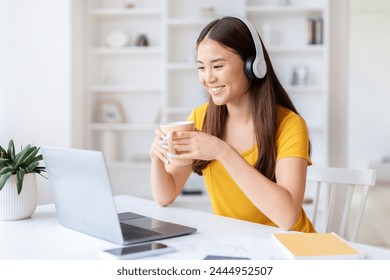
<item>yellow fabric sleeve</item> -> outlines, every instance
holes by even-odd
[[[306,159],[308,161],[308,165],[311,165],[311,161],[309,153],[309,143],[308,130],[305,122],[302,117],[289,110],[285,108],[280,108],[278,113],[279,117],[278,125],[278,129],[276,137],[277,141],[276,144],[276,148],[277,160],[282,158],[293,157],[298,157]]]

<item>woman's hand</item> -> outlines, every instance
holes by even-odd
[[[164,164],[168,164],[170,162],[167,158],[168,145],[167,144],[167,137],[162,131],[159,127],[155,131],[155,137],[153,141],[150,149],[150,153],[152,160],[157,159],[161,160]]]
[[[166,157],[169,150],[168,139],[172,133],[165,135],[159,127],[155,131],[155,136],[150,149],[150,153],[152,161],[151,166],[151,179],[152,195],[159,205],[164,206],[171,204],[181,192],[186,182],[192,171],[191,165],[181,166],[179,165],[169,164],[169,158]]]
[[[216,137],[200,131],[196,130],[194,131],[182,131],[172,132],[168,137],[172,138],[167,140],[172,142],[172,147],[176,153],[172,153],[168,145],[167,157],[170,158],[181,159],[185,159],[204,160],[208,161],[217,159],[219,154],[228,144],[222,140]]]

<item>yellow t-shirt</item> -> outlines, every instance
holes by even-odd
[[[252,203],[237,185],[227,172],[220,162],[213,160],[203,171],[204,180],[209,193],[213,209],[215,214],[263,224],[273,226],[277,226],[257,208]],[[306,159],[310,166],[311,162],[308,150],[309,145],[308,136],[308,131],[305,122],[300,116],[285,108],[280,107],[279,112],[279,121],[276,144],[277,154],[277,160],[288,157],[298,157]],[[195,127],[200,130],[202,129],[208,103],[207,103],[193,110],[188,119],[195,122]],[[302,208],[297,223],[290,229],[305,232],[315,232],[315,230]],[[241,154],[244,159],[253,166],[257,162],[258,151],[257,144],[249,150]]]

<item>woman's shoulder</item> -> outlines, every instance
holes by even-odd
[[[291,110],[287,108],[280,106],[278,108],[278,125],[280,126],[288,124],[293,125],[291,124],[296,124],[296,125],[300,124],[306,126],[305,120],[298,114]]]
[[[209,103],[207,102],[195,108],[194,111],[196,111],[198,113],[206,114],[205,113],[208,107]]]
[[[206,114],[207,108],[209,105],[209,103],[207,102],[193,109],[191,113],[190,118],[192,117],[192,120],[204,118],[204,117]]]
[[[195,123],[195,127],[200,130],[203,124],[208,106],[208,103],[205,103],[201,105],[193,109],[193,110],[187,120],[196,122]]]

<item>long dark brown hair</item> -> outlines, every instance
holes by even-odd
[[[278,106],[284,107],[298,114],[298,113],[290,98],[276,76],[267,52],[263,44],[263,50],[267,68],[267,72],[264,78],[260,79],[256,78],[251,81],[250,89],[251,109],[253,119],[255,140],[258,148],[258,154],[257,161],[254,167],[265,176],[271,180],[275,181],[276,153],[276,135],[278,127]],[[197,40],[197,47],[206,37],[235,52],[241,57],[243,61],[251,57],[255,57],[256,52],[253,40],[249,30],[245,24],[240,19],[233,17],[226,17],[210,22],[201,32]],[[222,139],[223,138],[228,111],[226,105],[219,106],[215,105],[210,96],[202,131]],[[197,160],[193,164],[193,171],[202,176],[202,171],[211,161]]]

